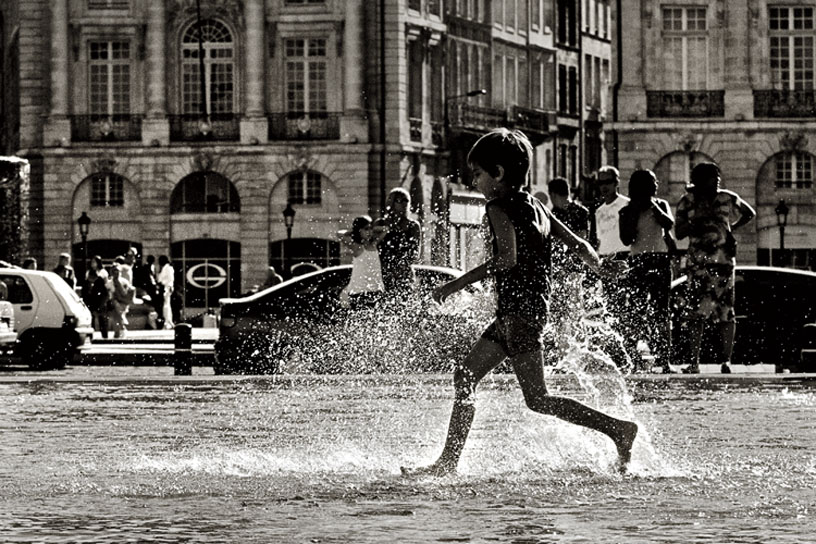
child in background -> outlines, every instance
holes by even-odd
[[[638,429],[634,422],[614,418],[568,397],[550,395],[545,384],[542,362],[542,334],[548,318],[551,263],[550,243],[552,238],[560,240],[592,269],[604,274],[616,274],[621,267],[612,260],[602,262],[587,241],[576,236],[536,199],[523,190],[532,158],[532,145],[523,133],[501,128],[480,137],[469,152],[468,159],[476,187],[488,201],[486,207],[490,230],[493,237],[493,256],[483,264],[470,270],[460,277],[435,289],[434,298],[438,303],[472,283],[494,276],[497,299],[496,317],[473,346],[465,360],[454,371],[455,397],[444,449],[436,462],[429,466],[416,469],[402,469],[403,473],[441,475],[455,471],[475,415],[475,394],[478,382],[509,356],[528,407],[532,410],[599,431],[610,437],[616,445],[620,470],[625,470]]]
[[[338,232],[341,242],[350,247],[353,255],[351,279],[344,291],[348,296],[350,305],[353,309],[372,306],[381,299],[384,289],[381,264],[378,249],[378,245],[388,230],[382,226],[375,227],[370,216],[364,215],[354,219],[351,230]]]
[[[670,323],[670,289],[672,277],[671,266],[671,252],[677,248],[671,233],[674,221],[668,201],[656,198],[658,181],[652,170],[637,170],[631,175],[629,183],[629,202],[619,213],[619,223],[621,242],[630,246],[629,265],[629,306],[626,319],[630,333],[625,335],[630,353],[636,353],[637,340],[643,339],[647,344],[665,373],[671,373],[669,362],[671,356]]]

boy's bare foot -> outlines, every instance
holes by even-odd
[[[407,467],[400,467],[401,474],[406,477],[413,476],[423,476],[442,477],[450,474],[456,471],[455,466],[449,466],[451,465],[441,463],[438,461],[428,466],[411,468]]]
[[[631,453],[634,442],[638,432],[638,427],[636,423],[627,421],[622,423],[617,436],[614,440],[618,453],[617,467],[620,472],[625,473],[631,460]]]

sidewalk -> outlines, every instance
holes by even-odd
[[[101,333],[96,331],[93,336],[92,344],[120,344],[163,343],[172,345],[174,341],[174,330],[170,329],[163,330],[128,330],[124,338],[102,338]],[[214,343],[218,337],[218,328],[200,328],[192,327],[192,337],[193,343]]]

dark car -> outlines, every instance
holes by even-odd
[[[735,364],[774,364],[778,372],[787,369],[794,371],[815,371],[816,367],[802,358],[802,350],[812,346],[816,338],[812,337],[816,320],[816,273],[784,268],[756,266],[737,266],[735,276],[735,310],[737,317],[736,337],[731,361]],[[673,316],[672,331],[675,364],[688,364],[690,357],[690,337],[686,324],[680,317],[683,304],[686,279],[684,275],[672,283]],[[721,363],[711,351],[701,350],[701,364],[717,364]],[[714,327],[706,327],[705,335],[715,334]],[[709,335],[704,345],[712,345]]]
[[[219,338],[215,345],[215,374],[263,374],[283,372],[351,373],[450,370],[452,360],[462,360],[476,334],[484,325],[490,310],[487,304],[435,304],[430,297],[433,288],[461,275],[460,270],[415,264],[417,283],[415,292],[385,300],[372,309],[350,310],[342,295],[351,275],[351,265],[342,265],[326,268],[300,276],[247,297],[221,300]],[[477,288],[461,296],[479,297],[481,293]]]

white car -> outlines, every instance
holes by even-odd
[[[60,369],[70,362],[93,334],[92,314],[77,294],[57,275],[51,272],[30,270],[11,267],[0,269],[0,279],[6,286],[8,292],[7,299],[13,306],[18,341],[14,349],[14,355],[21,358],[33,369]]]
[[[4,300],[0,300],[0,354],[12,353],[17,340],[17,334],[15,328],[14,310],[11,303]]]

